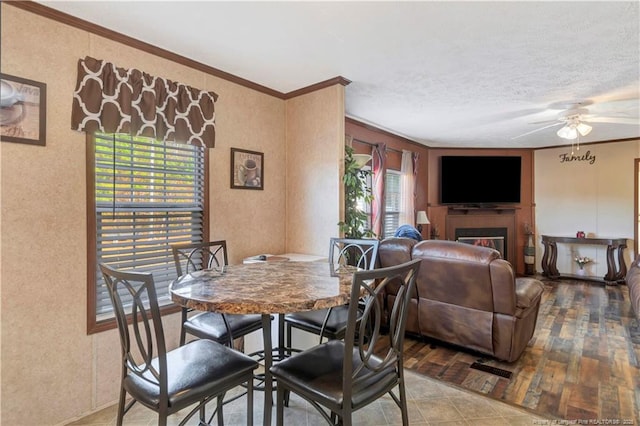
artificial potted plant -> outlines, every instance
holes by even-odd
[[[345,168],[343,177],[343,181],[345,192],[345,212],[344,220],[338,223],[341,233],[343,233],[345,238],[352,238],[356,239],[369,238],[376,238],[373,232],[368,226],[368,217],[366,213],[358,208],[358,202],[362,200],[365,204],[369,204],[373,201],[373,196],[370,189],[367,185],[367,178],[371,172],[360,168],[354,158],[354,149],[349,146],[345,146],[345,157],[344,162]]]

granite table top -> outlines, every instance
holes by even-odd
[[[335,267],[328,262],[285,262],[230,265],[223,268],[198,271],[180,277],[170,284],[169,289],[172,300],[180,305],[197,310],[233,314],[268,314],[298,312],[324,309],[349,303],[354,267]]]

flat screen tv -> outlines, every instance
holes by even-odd
[[[521,177],[521,157],[517,156],[441,156],[440,185],[441,204],[450,204],[469,206],[492,206],[504,204],[520,204]]]

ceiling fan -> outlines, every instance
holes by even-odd
[[[638,125],[640,122],[637,118],[633,118],[624,112],[614,112],[615,115],[606,116],[591,113],[586,107],[593,104],[593,101],[588,100],[584,101],[571,103],[556,103],[549,106],[550,109],[564,109],[558,115],[556,119],[534,122],[529,124],[547,124],[544,126],[511,138],[515,139],[535,133],[552,127],[563,126],[555,132],[559,137],[570,140],[576,139],[580,136],[585,136],[589,134],[593,127],[587,123],[607,123],[634,124]]]

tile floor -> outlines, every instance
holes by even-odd
[[[412,372],[406,372],[409,415],[410,425],[471,425],[476,426],[489,425],[493,426],[506,425],[536,425],[553,424],[553,420],[536,416],[524,410],[438,381]],[[357,412],[354,417],[354,424],[372,426],[381,425],[400,425],[401,421],[399,409],[388,395],[384,398]],[[289,408],[285,408],[285,425],[298,426],[312,426],[327,424],[308,403],[292,394]],[[75,426],[115,425],[116,406],[112,406],[68,424]],[[157,414],[137,404],[124,418],[124,425],[149,426],[157,424]],[[224,411],[225,425],[246,425],[246,399],[243,397],[225,406]],[[261,425],[263,417],[260,392],[254,392],[254,425]],[[182,418],[179,413],[170,418],[169,425],[177,425]],[[275,406],[272,424],[275,425]],[[197,424],[197,419],[188,424]]]

